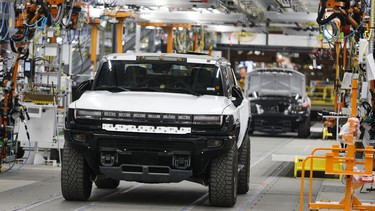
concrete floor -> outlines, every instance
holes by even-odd
[[[201,185],[185,181],[180,183],[166,184],[146,184],[121,181],[120,186],[113,190],[104,190],[98,189],[93,185],[92,195],[88,201],[80,202],[65,201],[61,194],[60,185],[60,167],[56,166],[27,164],[22,166],[18,164],[10,172],[0,173],[0,210],[77,210],[81,211],[90,210],[179,210],[183,211],[192,210],[219,210],[215,207],[210,207],[208,201],[208,188]],[[302,156],[310,153],[313,148],[320,146],[330,147],[336,141],[324,141],[320,139],[320,133],[314,133],[309,139],[298,139],[294,133],[277,136],[270,136],[266,134],[254,134],[251,138],[252,145],[250,190],[247,194],[238,196],[236,206],[232,208],[225,208],[225,210],[247,210],[268,211],[272,210],[285,211],[299,210],[300,190],[301,179],[293,177],[294,162],[290,159],[296,155]],[[313,180],[313,200],[324,200],[339,201],[344,197],[345,185],[338,179],[320,179]],[[356,189],[356,195],[360,201],[368,203],[375,203],[375,191],[371,192],[365,191],[371,184],[366,184],[361,193]],[[308,186],[305,184],[304,210],[308,210],[307,195]],[[4,164],[3,171],[8,167]]]

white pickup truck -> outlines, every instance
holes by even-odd
[[[244,96],[236,80],[229,62],[223,58],[216,58],[204,55],[148,53],[138,54],[112,54],[104,57],[93,81],[86,81],[80,87],[80,91],[87,90],[81,97],[69,106],[65,131],[65,143],[62,162],[61,179],[62,194],[66,200],[85,200],[90,197],[93,180],[98,188],[116,188],[121,180],[149,183],[167,183],[188,180],[200,183],[209,187],[209,200],[212,205],[232,207],[236,202],[237,193],[244,194],[249,190],[250,162],[250,140],[248,136],[250,113],[250,103]]]

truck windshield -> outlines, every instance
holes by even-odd
[[[183,63],[163,61],[135,61],[109,60],[102,64],[96,76],[94,84],[94,90],[123,91],[142,91],[165,92],[183,93],[197,95],[217,95],[222,96],[223,92],[221,76],[219,68],[214,65]],[[114,89],[114,87],[119,87],[118,89]]]

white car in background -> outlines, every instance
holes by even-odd
[[[257,131],[273,133],[297,132],[299,138],[307,138],[310,134],[310,118],[311,102],[306,93],[306,84],[305,75],[293,69],[273,68],[260,68],[248,73],[245,85],[245,92],[251,104],[251,119],[252,117],[250,133]]]

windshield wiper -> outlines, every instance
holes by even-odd
[[[133,91],[156,91],[154,92],[162,91],[160,89],[148,87],[135,87],[137,88],[132,88]]]
[[[199,93],[189,89],[177,88],[165,88],[161,90],[176,92],[181,93],[186,93],[191,94],[197,96],[203,95]]]
[[[107,90],[113,92],[120,91],[118,92],[125,91],[131,91],[128,89],[123,87],[115,86],[99,86],[101,87],[97,87],[96,90]]]

